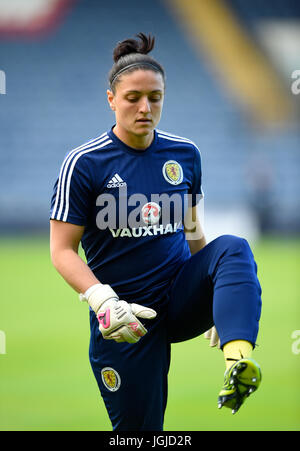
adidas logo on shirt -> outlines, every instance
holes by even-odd
[[[127,185],[120,176],[119,176],[117,172],[108,183],[107,186],[107,188],[116,188],[120,187],[125,186]]]

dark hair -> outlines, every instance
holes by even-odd
[[[147,55],[154,48],[155,38],[150,35],[148,37],[143,33],[139,33],[137,36],[140,40],[132,39],[127,39],[118,43],[113,52],[113,56],[114,64],[109,73],[109,81],[111,90],[114,92],[115,85],[119,80],[119,76],[125,72],[132,72],[139,69],[150,70],[161,73],[161,74],[165,82],[165,72],[162,66],[153,58]]]

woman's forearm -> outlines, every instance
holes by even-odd
[[[81,258],[73,249],[61,249],[51,253],[52,262],[54,266],[64,279],[73,289],[79,293],[83,293],[90,287],[95,284],[99,283],[99,281],[85,262]]]

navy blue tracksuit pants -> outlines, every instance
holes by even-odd
[[[170,361],[170,344],[194,338],[215,325],[221,341],[221,347],[228,341],[240,339],[247,340],[255,346],[261,309],[261,290],[257,275],[257,268],[250,248],[246,240],[232,235],[224,235],[211,242],[188,260],[178,272],[170,285],[165,301],[155,320],[142,320],[149,332],[135,344],[117,343],[112,340],[104,340],[98,328],[98,322],[94,313],[90,312],[91,335],[90,348],[90,362],[109,415],[114,430],[142,431],[147,430],[157,431],[162,430],[167,398],[167,378]]]

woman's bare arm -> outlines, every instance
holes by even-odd
[[[200,250],[207,244],[205,236],[202,228],[200,222],[197,212],[197,206],[190,208],[187,213],[185,220],[184,229],[187,241],[192,255]]]
[[[65,280],[73,289],[79,293],[85,293],[88,288],[100,282],[99,281],[85,262],[81,258],[78,253],[79,244],[84,231],[84,226],[80,226],[55,220],[50,220],[50,252],[53,265]]]

